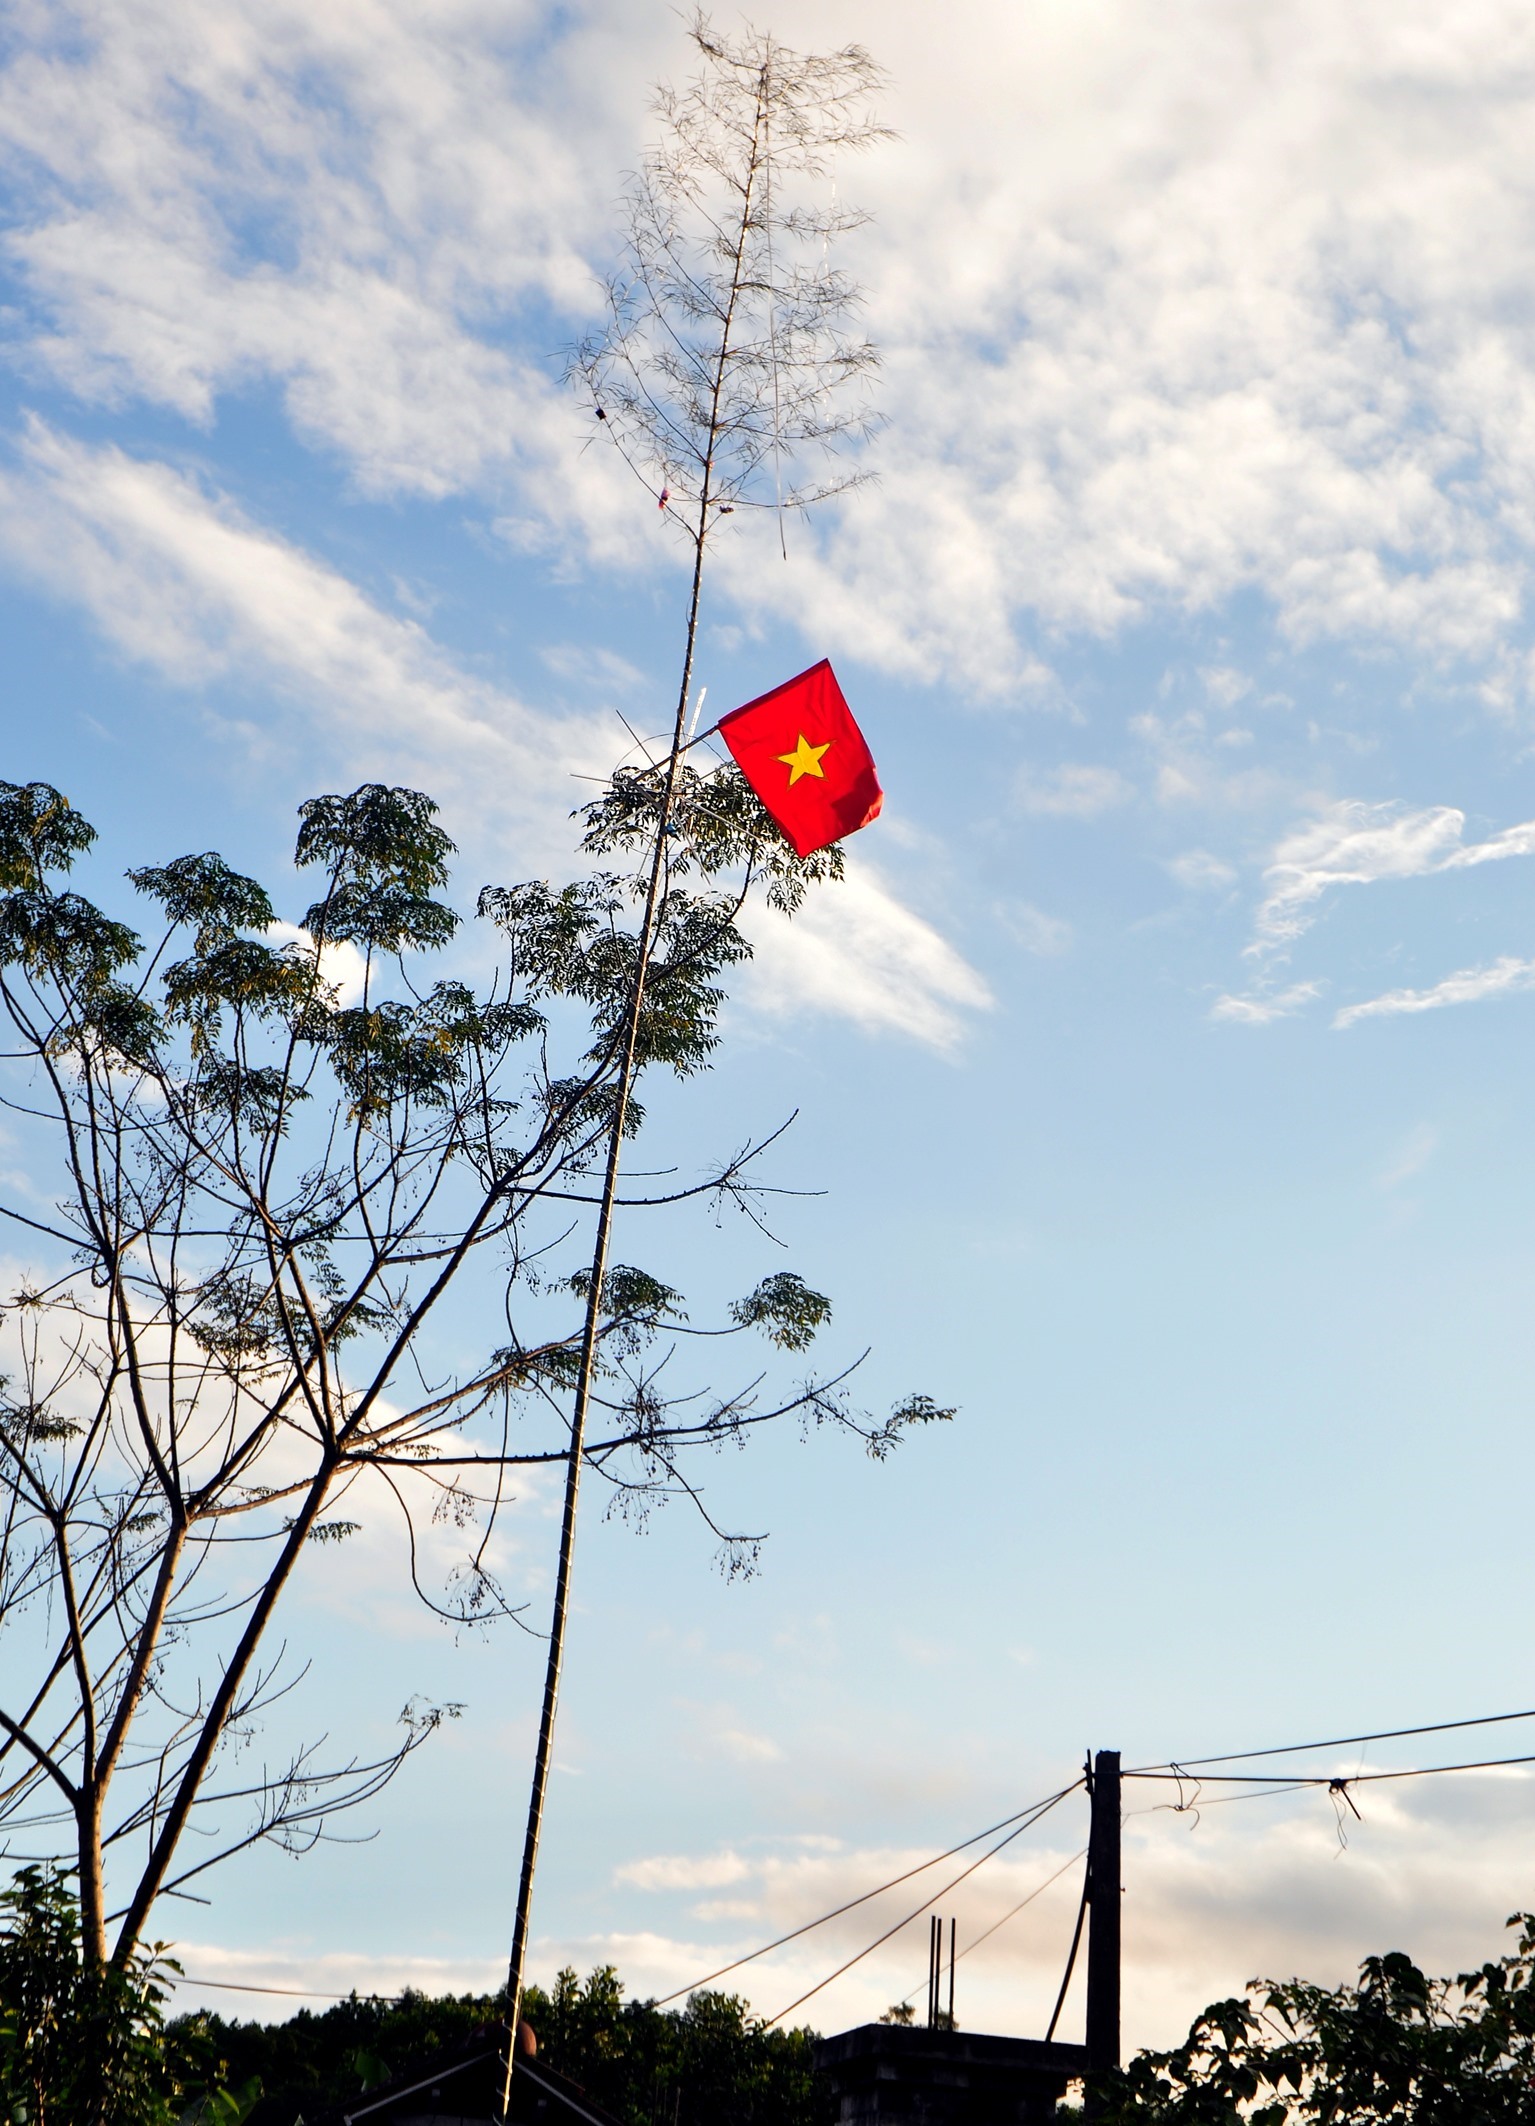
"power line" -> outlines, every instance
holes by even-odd
[[[1079,1779],[1038,1807],[1036,1811],[958,1875],[824,1979],[766,2021],[768,2027],[781,2021],[852,1968],[970,1876],[1058,1803],[1085,1783]]]
[[[1494,1759],[1469,1761],[1455,1764],[1363,1772],[1345,1775],[1302,1775],[1279,1785],[1273,1778],[1249,1774],[1214,1774],[1214,1783],[1251,1785],[1269,1789],[1277,1793],[1317,1787],[1340,1789],[1353,1785],[1531,1764],[1535,1762],[1535,1753]],[[1200,1784],[1188,1768],[1126,1772],[1122,1777],[1192,1785]]]
[[[717,1979],[853,1910],[966,1850],[977,1843],[1012,1825],[1018,1826],[991,1851],[998,1851],[1082,1783],[1078,1780],[1073,1786],[1009,1816],[893,1878],[737,1959],[702,1978],[654,2001],[652,2005],[661,2008],[712,1983]],[[247,1985],[209,1980],[182,1972],[179,1983],[220,1990],[294,1998],[345,2001],[354,1997],[356,1992],[336,1993],[276,1986]],[[987,1934],[995,1931],[1057,1879],[1063,1868],[1041,1885],[992,1928],[987,1930]],[[359,1997],[384,2001],[396,2001],[404,1996],[370,1993]],[[987,1937],[982,1935],[960,1954],[960,1959]],[[955,1880],[960,1881],[975,1870],[971,1868]],[[918,1907],[918,1914],[928,1906]]]
[[[769,2020],[775,2024],[857,1964],[971,1874],[1083,1783],[1080,1779],[1045,1800],[1009,1816],[906,1871],[654,2002],[662,2008],[865,1904],[1005,1829],[1008,1835],[943,1888],[820,1983]],[[1202,1757],[1177,1759],[1124,1772],[1126,1778],[1198,1784],[1190,1775],[1212,1766],[1534,1720],[1535,1708]],[[1263,1791],[1201,1800],[1199,1807],[1220,1806],[1222,1801],[1256,1800],[1320,1787],[1336,1791],[1353,1785],[1535,1764],[1535,1753],[1449,1764],[1337,1775],[1274,1776],[1214,1773],[1212,1783],[1249,1786]],[[390,2002],[403,1995],[340,1993],[209,1980],[183,1973],[179,1983],[211,1989],[291,1998],[343,2001],[356,1997]],[[1074,1863],[1070,1861],[959,1954],[960,1960],[1036,1898]]]
[[[1168,1760],[1168,1769],[1150,1768],[1122,1776],[1191,1783],[1187,1777],[1192,1768],[1253,1759],[1418,1735],[1454,1731],[1535,1718],[1535,1709],[1464,1720],[1434,1723],[1391,1731],[1383,1731],[1194,1760]],[[1330,1775],[1303,1776],[1279,1786],[1272,1775],[1215,1774],[1216,1783],[1254,1785],[1278,1793],[1321,1787],[1335,1792],[1362,1781],[1375,1782],[1472,1771],[1535,1763],[1535,1754],[1452,1764],[1355,1774],[1347,1778]],[[909,1914],[819,1984],[769,2020],[776,2024],[866,1957],[937,1900],[933,1898]],[[991,1856],[989,1852],[936,1895],[941,1897],[964,1880]],[[1019,1834],[1015,1830],[992,1851],[998,1851]],[[1067,1788],[1045,1807],[1052,1806],[1075,1788]],[[1257,1793],[1248,1798],[1264,1798]]]
[[[1123,1776],[1147,1776],[1156,1771],[1186,1769],[1353,1745],[1535,1719],[1535,1709],[1374,1732],[1200,1758],[1167,1760],[1165,1765],[1148,1766],[1133,1772],[1127,1771]]]
[[[1066,1861],[1017,1904],[956,1954],[955,1963],[962,1960],[1009,1922],[1057,1881],[1077,1862],[1085,1858],[1088,1849],[1084,1847]],[[913,2000],[916,1989],[912,1988],[902,1999],[903,2003]]]
[[[1042,1802],[1033,1804],[863,1894],[831,1910],[739,1958],[653,2002],[654,2007],[662,2007],[693,1992],[862,1905],[1016,1823],[1021,1831],[1083,1782],[1078,1781]]]
[[[355,1988],[346,1993],[334,1993],[305,1989],[214,1981],[181,1971],[173,1984],[241,1993],[278,1996],[301,1999],[321,1999],[339,2003],[354,1999],[392,2003],[405,1998],[405,1994],[387,1995],[374,1992],[358,1994]]]

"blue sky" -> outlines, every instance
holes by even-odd
[[[726,1588],[693,1525],[586,1526],[534,1967],[613,1958],[637,1989],[665,1991],[1064,1782],[1089,1744],[1145,1761],[1511,1707],[1535,1698],[1526,1644],[1532,1257],[1531,640],[1535,29],[1515,5],[1223,0],[928,7],[786,0],[758,18],[791,44],[863,39],[889,71],[894,140],[837,178],[875,217],[852,255],[885,364],[878,481],[792,533],[788,563],[743,535],[714,575],[700,673],[720,711],[829,653],[880,761],[888,810],[793,930],[763,928],[715,1075],[660,1126],[709,1146],[799,1112],[779,1162],[794,1262],[835,1296],[838,1351],[864,1348],[872,1400],[922,1386],[962,1413],[879,1469],[831,1441],[768,1443],[710,1479],[722,1508],[773,1530],[759,1580]],[[7,191],[0,492],[6,776],[57,780],[102,831],[102,873],[209,844],[282,883],[299,799],[376,776],[431,789],[462,849],[460,890],[571,865],[570,803],[673,691],[684,579],[652,504],[596,452],[558,374],[616,252],[621,181],[649,139],[648,85],[688,64],[668,7],[134,2],[13,9],[0,100]],[[313,1657],[309,1721],[382,1736],[409,1689],[464,1699],[467,1712],[380,1804],[373,1844],[240,1862],[174,1929],[200,1977],[314,1988],[493,1981],[504,1958],[539,1669],[531,1641],[456,1644],[399,1598],[390,1536],[318,1555],[290,1626]],[[1322,1800],[1131,1818],[1126,1929],[1132,2035],[1171,2036],[1201,2002],[1260,1969],[1342,1977],[1365,1950],[1400,1944],[1443,1966],[1491,1951],[1506,1912],[1529,1902],[1530,1784],[1507,1774],[1372,1792],[1345,1848]],[[961,2020],[1025,2032],[1042,2028],[1071,1923],[1069,1875],[965,1965]],[[1068,1805],[956,1902],[963,1943],[1066,1860],[1086,1836]],[[808,2011],[834,2028],[922,1983],[921,1924]],[[744,1981],[771,2013],[868,1938],[854,1921]],[[743,1237],[678,1227],[677,1276],[707,1288],[754,1258]],[[547,1588],[551,1504],[524,1502],[511,1566],[534,1599]]]

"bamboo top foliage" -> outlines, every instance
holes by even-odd
[[[605,325],[577,348],[569,369],[625,457],[670,508],[673,520],[698,544],[736,509],[804,509],[871,477],[848,449],[878,426],[869,391],[879,356],[856,324],[863,304],[857,284],[832,261],[832,244],[867,222],[867,215],[826,195],[838,160],[892,136],[873,109],[884,76],[864,49],[853,44],[830,54],[797,53],[763,32],[724,39],[700,16],[690,32],[704,69],[686,88],[657,91],[662,134],[629,185],[624,260],[605,283]]]

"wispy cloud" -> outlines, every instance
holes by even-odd
[[[172,0],[115,10],[86,4],[20,24],[0,86],[0,149],[29,176],[32,208],[7,239],[10,262],[32,294],[30,363],[96,403],[138,398],[206,422],[219,396],[259,376],[277,383],[297,432],[343,457],[367,489],[444,495],[493,467],[546,459],[556,407],[548,365],[520,357],[494,328],[507,303],[531,298],[580,310],[592,300],[578,239],[603,210],[608,186],[578,135],[607,116],[592,83],[575,106],[560,90],[579,35],[530,52],[522,23],[462,0],[426,12],[388,0],[340,0],[316,10],[285,0],[212,0],[192,15]]]
[[[854,0],[845,27],[875,43],[899,82],[903,146],[870,161],[859,182],[878,219],[862,241],[872,332],[890,351],[882,483],[804,534],[790,569],[733,564],[742,601],[779,608],[874,661],[1016,689],[1040,675],[1030,623],[1106,634],[1153,609],[1194,610],[1260,588],[1295,637],[1392,638],[1447,657],[1493,658],[1512,638],[1528,586],[1530,324],[1519,299],[1535,268],[1535,225],[1515,211],[1532,113],[1527,13],[1494,0],[1446,33],[1420,10],[1367,0],[1339,21],[1302,0],[1275,0],[1260,39],[1236,33],[1231,10],[1185,0],[1155,14],[1112,0],[1091,43],[990,0],[965,0],[962,35],[934,40],[930,13]],[[673,18],[604,0],[557,25],[463,0],[426,10],[395,0],[206,0],[195,12],[165,0],[117,7],[21,10],[0,89],[0,146],[30,194],[7,248],[26,298],[17,340],[32,371],[100,405],[137,398],[206,423],[222,396],[263,380],[280,392],[296,432],[380,494],[508,490],[525,520],[609,554],[624,543],[597,452],[581,460],[546,357],[550,311],[579,330],[612,247],[612,187],[639,145],[636,83],[679,64]],[[819,22],[796,0],[781,32],[813,40]],[[1457,124],[1424,128],[1417,114],[1454,95]],[[1229,701],[1242,675],[1216,664],[1207,683]]]
[[[1063,918],[1052,916],[1025,901],[1010,899],[994,903],[993,911],[1000,925],[1013,940],[1027,951],[1039,957],[1057,957],[1070,950],[1074,937],[1073,925]]]
[[[1535,960],[1504,956],[1487,966],[1461,970],[1426,989],[1401,988],[1338,1010],[1332,1022],[1334,1029],[1343,1030],[1366,1019],[1420,1013],[1460,1004],[1473,1003],[1535,987]]]
[[[1390,1157],[1377,1177],[1377,1185],[1384,1190],[1391,1190],[1416,1177],[1428,1165],[1439,1146],[1439,1133],[1432,1124],[1420,1122],[1413,1126]]]
[[[1507,1909],[1521,1898],[1535,1808],[1535,1781],[1517,1769],[1358,1790],[1364,1821],[1340,1813],[1324,1794],[1270,1800],[1261,1811],[1139,1812],[1126,1825],[1125,2035],[1130,2046],[1175,2043],[1204,2004],[1237,1993],[1253,1975],[1344,1983],[1367,1954],[1401,1948],[1432,1973],[1466,1970],[1503,1951]],[[537,1939],[533,1971],[542,1981],[568,1961],[579,1970],[614,1962],[634,1997],[667,1993],[931,1858],[921,1849],[787,1838],[769,1850],[640,1856],[618,1868],[614,1887],[635,1897],[604,1932]],[[958,1998],[965,2026],[1040,2035],[1050,2014],[1081,1881],[1075,1842],[1066,1834],[994,1861],[966,1885],[959,1906]],[[227,2006],[228,1995],[199,1994],[198,1980],[319,1988],[322,1992],[487,1989],[505,1972],[490,1956],[449,1961],[379,1946],[319,1950],[293,1938],[261,1952],[187,1940],[177,1952],[190,1975],[178,1997]],[[730,1978],[761,2013],[771,2014],[822,1979],[914,1903],[910,1884],[875,1904],[862,1906]],[[869,2019],[907,1992],[920,1970],[921,1918],[817,1998],[805,2017],[823,2031]],[[701,1909],[690,1902],[700,1889],[740,1887],[748,1894]]]
[[[294,737],[294,715],[309,758],[367,773],[385,769],[424,781],[457,809],[495,822],[535,867],[569,844],[571,774],[598,765],[605,729],[595,718],[554,721],[464,673],[415,620],[390,615],[333,567],[255,522],[232,502],[169,466],[109,448],[95,449],[34,420],[11,466],[0,470],[0,542],[14,566],[56,597],[82,609],[116,649],[187,687],[233,683],[245,741],[261,752]]]
[[[1320,984],[1313,980],[1294,984],[1281,991],[1222,995],[1211,1008],[1210,1017],[1216,1021],[1252,1025],[1265,1025],[1277,1019],[1294,1015],[1320,995]]]
[[[1350,800],[1331,805],[1318,817],[1295,828],[1279,842],[1264,875],[1267,892],[1257,914],[1254,939],[1246,951],[1256,957],[1272,954],[1292,944],[1315,920],[1319,904],[1330,889],[1424,876],[1535,853],[1535,820],[1516,825],[1480,843],[1464,843],[1465,814],[1457,808],[1440,806],[1414,810],[1396,803],[1369,803]]]
[[[239,740],[262,751],[280,742],[286,711],[290,739],[327,772],[396,777],[430,788],[445,804],[472,854],[493,847],[522,874],[569,862],[574,774],[601,772],[613,753],[614,727],[596,714],[552,716],[464,671],[416,620],[387,613],[333,567],[279,536],[181,471],[110,448],[95,449],[34,421],[11,465],[0,470],[0,550],[51,594],[82,609],[117,649],[187,687],[242,688],[248,716]],[[815,894],[793,924],[762,914],[756,924],[760,960],[744,991],[772,1013],[808,1008],[847,1017],[873,1034],[895,1032],[946,1051],[960,1039],[965,1015],[990,1003],[985,982],[931,924],[904,905],[893,885],[869,864],[854,862],[845,885]]]
[[[1116,769],[1101,765],[1067,764],[1047,769],[1024,769],[1016,781],[1016,802],[1023,812],[1034,815],[1089,819],[1127,803],[1134,794],[1132,784]]]
[[[966,1015],[991,1008],[990,987],[933,925],[897,901],[873,864],[850,856],[844,882],[812,897],[792,921],[758,909],[751,923],[755,957],[744,989],[758,1010],[766,1013],[807,1003],[847,1016],[871,1032],[898,1033],[940,1050],[953,1050],[963,1035]]]
[[[1202,891],[1220,891],[1234,883],[1237,875],[1232,866],[1204,850],[1196,849],[1186,852],[1168,861],[1166,868],[1175,881],[1189,890]]]
[[[1175,2042],[1205,2003],[1237,1993],[1256,1974],[1343,1983],[1368,1953],[1401,1947],[1433,1972],[1461,1970],[1503,1950],[1505,1918],[1535,1812],[1535,1782],[1515,1771],[1423,1783],[1439,1790],[1405,1799],[1379,1787],[1358,1789],[1363,1823],[1318,1792],[1297,1802],[1271,1800],[1258,1820],[1248,1811],[1138,1812],[1126,1826],[1126,2035],[1131,2045]],[[755,1851],[729,1880],[747,1893],[714,1911],[680,1904],[669,1926],[650,1899],[685,1898],[706,1883],[674,1856],[639,1878],[649,1895],[608,1934],[541,1945],[541,1954],[586,1965],[615,1960],[635,1991],[667,1992],[926,1860],[921,1851],[846,1845],[815,1853]],[[1040,2036],[1052,2007],[1080,1883],[1080,1863],[1064,1831],[1048,1844],[994,1862],[966,1884],[960,1904],[958,1990],[965,2025]],[[731,1977],[761,2013],[771,2014],[826,1975],[915,1903],[909,1884]],[[807,2015],[822,2030],[868,2019],[907,1993],[920,1969],[918,1921],[819,1996]],[[700,1937],[696,1922],[712,1917],[728,1924]],[[722,1856],[699,1855],[703,1870]]]
[[[616,1882],[644,1890],[690,1890],[726,1887],[747,1879],[754,1871],[751,1864],[733,1850],[705,1855],[657,1855],[625,1863],[615,1871]]]

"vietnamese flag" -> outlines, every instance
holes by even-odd
[[[801,858],[807,856],[870,823],[881,810],[882,794],[871,753],[848,707],[828,660],[822,662],[725,716],[717,727],[743,775]]]

